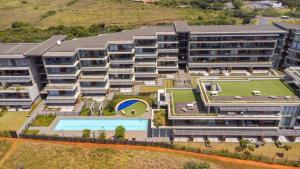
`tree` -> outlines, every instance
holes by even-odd
[[[116,139],[121,140],[123,140],[125,137],[125,130],[124,126],[120,125],[116,127],[115,131],[115,135],[114,135]]]
[[[82,137],[85,138],[89,138],[90,136],[90,132],[92,131],[88,129],[84,129],[82,133]]]
[[[210,169],[210,167],[207,163],[203,162],[198,162],[200,163],[194,162],[186,162],[184,165],[183,169]]]

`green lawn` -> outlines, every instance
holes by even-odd
[[[138,116],[144,114],[146,112],[146,108],[147,108],[145,104],[144,103],[139,101],[139,102],[136,103],[122,110],[126,113],[123,115],[130,116]],[[132,113],[132,109],[133,110],[135,111],[133,115]]]
[[[223,91],[218,95],[223,96],[237,96],[235,95],[242,96],[252,96],[251,90],[252,91],[256,90],[260,91],[263,96],[268,96],[272,95],[279,96],[293,96],[295,95],[291,88],[288,86],[283,82],[279,80],[253,80],[249,81],[233,81],[229,82],[223,81],[218,81],[218,83]]]
[[[21,126],[27,119],[28,112],[6,112],[4,116],[0,117],[0,130],[18,130]]]
[[[173,96],[173,100],[175,103],[178,102],[191,102],[196,101],[200,99],[200,95],[195,92],[194,90],[188,89],[184,90],[186,89],[171,89],[166,91],[171,92],[172,92]]]
[[[32,121],[31,126],[38,126],[36,127],[40,126],[44,126],[46,127],[50,125],[55,118],[57,116],[53,115],[41,115],[37,116],[33,122]]]

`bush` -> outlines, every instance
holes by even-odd
[[[31,24],[24,22],[16,21],[11,24],[11,28],[16,28],[29,27],[30,25]]]
[[[248,148],[250,151],[254,151],[255,149],[255,148],[251,143],[249,146],[248,144]]]
[[[210,169],[210,167],[207,163],[203,162],[186,162],[183,167],[183,169]]]
[[[8,131],[0,131],[0,137],[11,137],[11,133]]]
[[[242,148],[246,148],[250,142],[249,140],[241,139],[240,141],[240,145]]]
[[[291,146],[286,144],[286,145],[283,146],[283,148],[287,151],[291,150],[293,148]]]
[[[114,135],[116,139],[121,140],[123,140],[125,137],[125,130],[124,126],[120,125],[121,126],[117,126],[115,130],[115,135]]]
[[[82,137],[85,138],[89,138],[90,136],[91,130],[88,129],[84,129],[82,132]]]
[[[50,11],[47,11],[47,13],[43,15],[42,15],[40,20],[41,20],[54,15],[56,14],[56,11],[52,10],[48,10]]]
[[[103,140],[107,139],[106,138],[106,133],[103,131],[99,134],[98,139]]]
[[[85,108],[81,110],[80,113],[81,116],[90,116],[91,114],[91,110],[89,108]]]
[[[24,134],[29,135],[38,135],[39,131],[40,130],[36,130],[26,129],[22,132],[24,132]]]
[[[211,147],[211,141],[210,140],[206,140],[205,143],[205,144],[207,147]]]

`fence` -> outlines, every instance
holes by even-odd
[[[258,155],[253,155],[249,153],[237,153],[239,152],[232,153],[225,150],[226,149],[220,150],[213,150],[212,148],[209,150],[198,148],[191,147],[187,146],[181,146],[172,142],[164,142],[150,141],[144,140],[146,141],[124,140],[106,140],[95,138],[72,137],[51,136],[47,135],[34,135],[20,134],[19,136],[22,138],[31,139],[35,139],[51,141],[55,141],[76,142],[85,142],[101,144],[125,144],[130,145],[143,146],[158,147],[171,149],[191,152],[198,153],[227,157],[245,160],[249,160],[268,163],[286,165],[299,167],[300,165],[300,159],[297,161],[292,160],[288,160],[288,158],[280,159],[271,158],[262,155],[256,156]]]

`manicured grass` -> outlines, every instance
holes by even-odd
[[[283,82],[279,80],[253,80],[249,81],[230,81],[232,82],[224,81],[218,81],[218,83],[223,91],[218,95],[223,96],[252,96],[252,91],[256,90],[260,91],[263,96],[268,96],[272,95],[277,96],[293,96],[295,95],[291,88],[286,84]]]
[[[146,108],[147,108],[145,104],[142,102],[139,101],[134,104],[122,110],[126,113],[123,115],[128,116],[139,116],[145,113],[146,112]],[[135,111],[133,115],[132,113],[132,109],[133,110]]]
[[[5,116],[0,117],[0,130],[18,130],[27,119],[28,112],[7,112],[3,115]]]
[[[265,145],[255,149],[254,151],[250,151],[251,154],[254,155],[260,156],[261,155],[272,159],[274,154],[279,153],[284,153],[284,160],[287,156],[289,160],[293,160],[298,161],[300,156],[300,150],[299,152],[300,147],[300,143],[287,143],[292,147],[291,150],[287,151],[282,148],[277,148],[275,144],[273,143],[266,143]],[[205,146],[204,142],[198,143],[192,142],[188,143],[178,142],[175,144],[178,145],[187,147],[187,146],[196,148],[200,148],[204,150],[210,151],[211,149],[212,148],[212,150],[220,150],[218,151],[224,150],[222,149],[227,150],[232,153],[235,153],[235,147],[239,147],[240,143],[228,143],[222,142],[214,143],[216,142],[211,142],[212,147],[208,147]],[[283,159],[281,158],[280,158],[275,155],[276,159]]]
[[[200,99],[200,95],[195,92],[194,90],[188,89],[171,89],[166,91],[171,92],[172,92],[173,96],[173,100],[175,103],[178,102],[192,102],[196,101]]]
[[[241,166],[241,165],[214,160],[202,159],[191,156],[172,153],[160,152],[141,150],[133,150],[121,147],[116,149],[110,148],[85,147],[68,145],[60,145],[52,143],[38,142],[18,141],[14,152],[7,160],[2,168],[4,169],[21,168],[19,167],[28,168],[48,169],[51,168],[62,168],[67,166],[67,168],[73,168],[88,169],[92,168],[97,169],[152,169],[156,168],[165,169],[169,168],[176,169],[182,169],[184,164],[191,161],[196,162],[205,162],[209,164],[211,169],[236,169],[240,168],[247,169],[253,169],[253,167],[246,165]]]
[[[10,26],[13,21],[22,21],[31,23],[34,26],[45,28],[52,26],[62,25],[73,26],[88,26],[94,24],[104,23],[107,25],[140,25],[161,23],[168,22],[170,23],[174,20],[188,20],[192,22],[198,20],[198,17],[202,18],[203,23],[216,19],[220,16],[224,16],[227,12],[222,11],[206,10],[202,10],[190,8],[170,8],[151,4],[147,5],[130,1],[112,0],[79,0],[68,5],[72,0],[52,0],[50,4],[44,0],[26,0],[27,3],[24,3],[20,0],[0,0],[0,28],[6,28]],[[49,16],[49,11],[56,11],[54,12]],[[47,16],[46,18],[42,19],[42,16]],[[242,19],[236,19],[238,22]]]
[[[45,126],[45,127],[49,126],[56,117],[57,116],[53,115],[49,114],[51,115],[38,115],[35,119],[31,124],[31,126]]]
[[[9,148],[11,146],[11,142],[3,140],[0,140],[0,160],[2,157]]]

